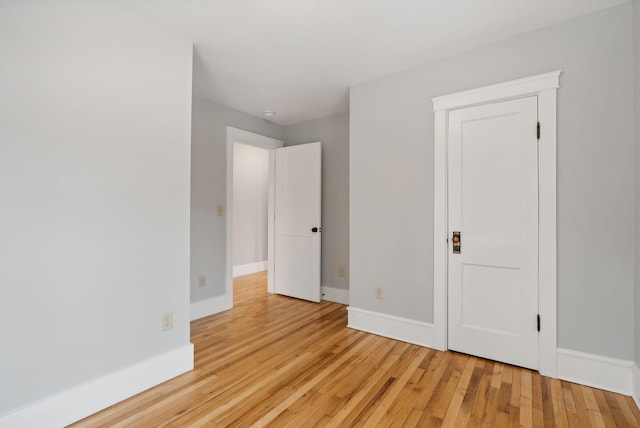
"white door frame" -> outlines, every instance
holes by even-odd
[[[225,296],[227,300],[226,305],[229,308],[233,307],[233,175],[234,153],[233,146],[235,142],[241,143],[269,150],[268,204],[268,291],[273,293],[274,287],[273,283],[274,243],[274,224],[275,154],[274,150],[284,146],[284,142],[273,138],[229,126],[226,126],[227,144],[226,187],[226,273]]]
[[[434,275],[434,328],[433,347],[440,350],[447,350],[447,288],[448,234],[447,159],[448,113],[452,110],[483,104],[530,96],[538,96],[538,112],[541,134],[538,145],[539,220],[539,264],[538,268],[539,288],[539,312],[541,319],[541,330],[539,334],[539,372],[546,376],[557,377],[557,314],[556,273],[557,269],[556,248],[556,149],[557,142],[556,129],[556,104],[557,92],[561,70],[471,90],[433,98],[435,140],[434,145]]]

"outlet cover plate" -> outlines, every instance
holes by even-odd
[[[161,330],[163,331],[167,331],[172,329],[173,327],[173,313],[171,312],[166,312],[161,315]]]

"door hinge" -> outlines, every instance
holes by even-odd
[[[540,129],[540,122],[537,122],[537,139],[540,139],[541,132]]]
[[[537,331],[540,332],[541,324],[540,316],[538,313],[537,318]]]

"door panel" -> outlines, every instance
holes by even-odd
[[[461,231],[461,254],[449,253],[449,348],[463,352],[534,369],[538,367],[538,340],[536,327],[538,302],[538,224],[537,143],[536,131],[537,115],[537,97],[521,99],[456,110],[449,113],[448,167],[449,237],[453,231]]]
[[[321,234],[319,230],[321,223],[321,143],[313,143],[276,149],[275,178],[275,260],[274,264],[275,278],[274,289],[276,293],[317,302],[321,299],[320,269],[321,257]],[[319,228],[315,233],[312,228]]]
[[[517,336],[519,323],[519,309],[521,297],[520,288],[511,286],[521,282],[520,270],[514,268],[464,264],[462,268],[462,327],[481,329],[490,332],[495,332]],[[515,303],[511,305],[503,305],[502,301]],[[502,296],[500,300],[493,298],[496,296]]]

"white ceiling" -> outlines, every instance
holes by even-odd
[[[260,118],[264,110],[276,111],[275,122],[285,125],[326,116],[348,110],[348,89],[351,85],[423,64],[515,35],[623,3],[628,0],[322,0],[113,0],[134,13],[194,42],[194,92],[204,97]]]

